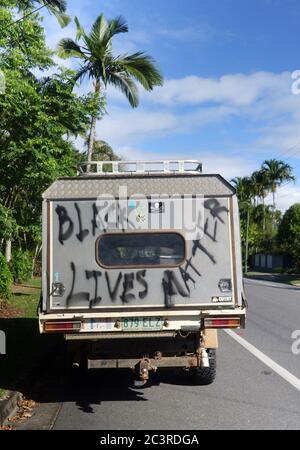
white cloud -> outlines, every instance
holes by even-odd
[[[137,109],[131,109],[120,107],[108,107],[109,114],[105,116],[102,120],[98,122],[96,131],[98,136],[109,142],[114,146],[119,146],[123,144],[130,145],[142,142],[149,138],[156,138],[160,136],[164,136],[188,133],[192,133],[208,124],[213,123],[222,122],[236,113],[235,109],[228,106],[214,106],[207,108],[198,108],[188,113],[180,114],[167,109],[149,110],[141,108]]]
[[[169,133],[178,126],[178,119],[174,114],[167,112],[156,112],[146,111],[141,109],[133,110],[122,108],[110,108],[109,111],[110,114],[104,117],[97,125],[97,135],[102,139],[106,140],[114,146],[118,146],[126,143],[126,145],[143,140],[150,135],[155,136]]]
[[[237,176],[246,176],[250,173],[257,169],[257,163],[251,159],[251,155],[245,156],[229,155],[227,156],[221,155],[217,152],[213,154],[202,154],[200,153],[203,164],[203,169],[204,173],[217,173],[221,175],[229,181]]]
[[[300,203],[300,186],[297,186],[289,183],[284,186],[278,189],[277,193],[275,196],[276,207],[282,211],[284,212],[288,208],[295,203]],[[269,195],[266,200],[269,204],[272,204],[273,200],[271,195]]]
[[[148,137],[166,136],[171,134],[188,133],[194,133],[206,125],[211,124],[224,124],[235,118],[247,120],[253,134],[252,142],[247,142],[246,147],[252,147],[253,151],[275,152],[279,152],[291,146],[300,141],[300,96],[296,96],[291,93],[291,87],[292,81],[288,72],[277,74],[262,72],[258,72],[250,75],[237,74],[233,75],[225,75],[219,79],[203,78],[192,76],[176,80],[167,80],[163,88],[158,88],[152,93],[141,92],[141,106],[136,110],[131,110],[127,105],[127,101],[122,94],[111,88],[107,90],[109,115],[104,118],[98,125],[99,135],[116,145],[126,144],[130,145],[145,141]],[[111,102],[120,106],[111,107]],[[233,135],[232,142],[238,143]]]
[[[203,125],[210,123],[220,123],[234,117],[247,120],[253,134],[253,141],[250,145],[254,150],[277,153],[283,152],[300,141],[300,96],[293,95],[291,91],[292,81],[289,71],[278,74],[264,72],[259,72],[248,75],[241,74],[225,75],[217,79],[191,76],[175,80],[167,80],[162,88],[157,88],[150,93],[141,90],[141,105],[147,104],[149,109],[154,107],[158,112],[173,116],[174,132],[195,131]],[[113,89],[108,89],[108,102],[112,101],[125,106],[124,97]],[[124,109],[121,120],[129,125],[127,136],[131,135],[137,125],[131,120],[131,115]],[[147,121],[144,110],[142,114],[147,129]],[[163,126],[158,119],[157,124],[160,131]],[[137,135],[142,136],[142,128]],[[119,128],[115,123],[115,129]],[[180,107],[188,108],[184,110]]]
[[[156,88],[152,93],[144,93],[143,96],[148,101],[170,106],[184,104],[196,105],[210,102],[219,103],[223,103],[238,106],[247,106],[252,104],[262,96],[271,95],[279,89],[282,91],[282,86],[287,80],[291,81],[289,73],[276,74],[265,72],[257,72],[249,75],[239,74],[225,75],[217,79],[194,76],[188,76],[180,79],[166,80],[164,86]]]

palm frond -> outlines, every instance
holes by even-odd
[[[81,37],[85,36],[85,32],[79,21],[78,17],[76,16],[74,19],[74,20],[76,27],[77,31],[76,36],[76,41],[78,41],[82,38]]]
[[[88,65],[83,65],[85,66],[80,66],[82,67],[78,70],[73,78],[75,84],[78,80],[81,83],[85,76],[89,75],[90,70],[90,66]]]
[[[111,38],[115,35],[120,33],[124,33],[128,32],[128,26],[125,20],[122,16],[119,16],[113,19],[108,22],[108,27],[110,35],[110,39]]]
[[[133,108],[137,107],[139,103],[138,92],[136,84],[132,80],[129,76],[123,73],[111,72],[107,78],[107,84],[111,84],[123,93],[127,98],[130,104]]]
[[[67,4],[66,0],[46,0],[48,1],[43,0],[39,0],[39,3],[44,4],[48,7],[50,6],[50,7],[54,8],[58,11],[62,13],[65,13],[67,9]]]
[[[97,17],[97,18],[93,24],[92,27],[90,34],[90,39],[95,42],[99,43],[99,44],[103,42],[103,40],[107,33],[108,29],[108,23],[103,14],[102,14]]]
[[[46,6],[50,13],[54,15],[62,28],[66,27],[70,22],[71,20],[70,16],[66,13],[67,5],[66,1],[64,0],[38,0],[39,3]]]
[[[68,14],[59,12],[53,9],[49,8],[54,16],[55,16],[57,20],[62,28],[66,27],[70,22],[71,21],[71,17]]]
[[[97,18],[92,26],[91,30],[90,35],[85,37],[85,40],[92,53],[98,56],[103,56],[107,52],[111,51],[112,40],[113,36],[120,33],[124,33],[128,31],[128,27],[124,19],[120,16],[110,21],[106,20],[103,14],[100,14]]]
[[[81,47],[72,39],[68,38],[64,38],[59,41],[57,51],[58,56],[62,58],[66,59],[73,56],[74,57],[83,58],[85,59],[86,57],[85,53],[81,50]]]
[[[116,58],[116,63],[120,64],[126,71],[128,73],[133,77],[147,90],[152,90],[156,86],[161,86],[163,83],[163,79],[162,75],[156,65],[155,61],[151,57],[147,55],[142,52],[139,52],[134,54],[123,57]]]

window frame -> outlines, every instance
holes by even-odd
[[[151,232],[140,230],[141,231],[119,232],[110,232],[101,234],[95,241],[95,251],[96,261],[99,266],[107,270],[112,270],[116,269],[120,270],[133,269],[156,269],[177,268],[181,266],[186,261],[187,257],[186,258],[187,251],[186,240],[184,234],[176,230],[151,231]],[[133,235],[160,235],[163,234],[174,234],[178,235],[182,239],[184,248],[183,255],[182,259],[178,263],[174,264],[164,264],[158,265],[144,264],[138,265],[134,264],[126,265],[110,265],[108,266],[102,263],[99,256],[99,242],[103,237],[116,235],[120,236]]]

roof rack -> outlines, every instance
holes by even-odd
[[[196,174],[202,173],[202,162],[195,160],[167,160],[163,161],[94,161],[82,163],[78,166],[78,175],[91,175],[134,174],[142,174],[165,173],[163,174],[172,173],[185,173]]]

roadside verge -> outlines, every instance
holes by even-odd
[[[0,355],[0,426],[5,425],[8,418],[14,414],[18,405],[24,405],[27,409],[26,402],[37,402],[39,397],[37,392],[42,381],[41,376],[42,369],[49,361],[50,355],[55,353],[60,340],[55,336],[48,336],[40,335],[38,328],[37,312],[36,312],[40,294],[40,279],[37,278],[29,282],[16,285],[13,286],[13,295],[9,302],[8,307],[1,311],[0,316],[0,329],[5,333],[6,339],[6,353]],[[28,410],[23,414],[29,414]]]

